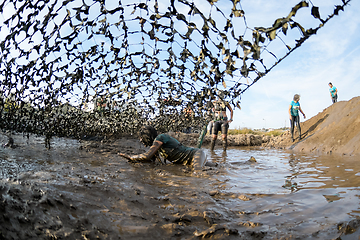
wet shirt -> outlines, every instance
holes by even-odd
[[[163,143],[160,148],[159,151],[160,155],[165,159],[171,161],[171,162],[185,165],[190,164],[194,155],[198,149],[184,146],[176,139],[166,134],[161,134],[156,137],[155,141],[159,141]]]
[[[329,89],[332,97],[335,97],[336,93],[336,88],[334,85],[333,87]]]
[[[298,102],[296,102],[292,101],[290,105],[291,105],[291,115],[294,116],[298,116],[299,114],[300,103]]]
[[[216,100],[218,101],[214,101],[214,109],[216,113],[215,116],[215,120],[222,120],[224,119],[223,112],[227,111],[226,110],[226,102],[221,100]]]

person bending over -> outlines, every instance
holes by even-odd
[[[290,104],[289,109],[289,115],[291,126],[291,134],[292,140],[294,143],[294,134],[295,122],[297,126],[299,134],[299,140],[301,140],[301,134],[300,121],[299,110],[303,115],[306,120],[306,117],[300,106],[299,99],[300,101],[300,95],[296,94],[295,94],[293,98],[293,100]]]
[[[151,161],[155,158],[160,156],[169,161],[175,164],[190,165],[196,170],[200,169],[206,164],[207,157],[204,151],[200,149],[196,148],[188,147],[183,145],[176,139],[172,137],[167,134],[162,134],[158,135],[156,129],[151,126],[143,126],[140,130],[139,135],[140,141],[146,146],[151,146],[147,152],[137,155],[130,156],[123,153],[119,153],[119,155],[132,161]]]

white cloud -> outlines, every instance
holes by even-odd
[[[330,80],[339,90],[339,100],[348,100],[358,95],[360,86],[358,66],[360,66],[360,48],[359,44],[360,38],[360,18],[357,12],[360,7],[359,1],[352,1],[350,6],[327,23],[325,27],[321,29],[298,49],[280,63],[266,76],[248,90],[242,97],[242,110],[235,109],[235,117],[231,127],[247,127],[256,128],[289,126],[287,110],[294,94],[298,93],[302,96],[300,101],[303,109],[309,118],[313,116],[331,104],[327,84]],[[293,7],[297,4],[300,0],[280,0],[276,1],[258,0],[244,0],[240,2],[244,10],[247,24],[251,27],[261,26],[270,27],[277,18],[287,16]],[[342,2],[340,0],[322,1],[316,0],[314,4],[319,4],[321,16],[324,18],[334,9],[334,5]],[[12,4],[8,4],[3,16],[5,20],[13,14]],[[160,11],[164,12],[170,1],[159,1]],[[206,0],[196,0],[196,5],[210,7]],[[202,21],[197,15],[191,19],[200,25],[197,27],[202,28]],[[301,10],[296,17],[301,17],[302,14],[309,14],[311,8]],[[219,0],[218,4],[231,2]],[[206,9],[202,8],[203,12],[209,12],[210,8]],[[133,4],[130,0],[122,3]],[[187,8],[178,3],[177,7]],[[273,44],[276,50],[279,45]],[[61,13],[59,19],[65,14]],[[3,28],[1,34],[7,29]],[[4,37],[0,35],[0,40]],[[315,20],[311,19],[311,23]]]
[[[359,95],[360,83],[358,67],[360,63],[360,48],[359,44],[360,38],[360,30],[359,32],[360,20],[357,11],[360,7],[359,1],[354,1],[351,5],[332,19],[321,29],[298,49],[291,54],[273,69],[268,75],[261,79],[242,96],[242,110],[235,110],[234,122],[230,127],[236,127],[264,128],[266,119],[266,127],[277,127],[289,126],[287,110],[294,94],[298,92],[301,96],[300,101],[302,108],[306,114],[308,119],[314,116],[332,104],[327,84],[331,81],[339,89],[339,101],[348,100]],[[328,4],[326,1],[327,9],[334,10],[334,5],[340,2],[333,1]],[[261,4],[262,0],[256,0],[254,4]],[[264,7],[270,1],[264,1]],[[273,11],[268,9],[266,13]],[[325,8],[320,6],[320,10]]]

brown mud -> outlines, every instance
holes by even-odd
[[[137,139],[130,137],[108,140],[79,141],[68,139],[52,139],[52,149],[45,149],[43,138],[34,136],[26,137],[14,134],[14,148],[0,147],[0,158],[2,166],[0,185],[0,239],[206,239],[359,239],[360,229],[359,189],[360,169],[351,155],[358,153],[358,145],[350,149],[359,134],[356,127],[360,127],[357,115],[359,111],[358,98],[347,102],[339,102],[302,124],[304,142],[290,143],[287,134],[264,144],[268,147],[289,148],[305,152],[334,152],[348,155],[341,158],[328,155],[324,158],[317,158],[285,152],[278,154],[289,156],[288,162],[265,161],[272,150],[260,150],[257,159],[245,154],[253,148],[244,149],[229,147],[228,156],[219,154],[219,149],[212,153],[205,148],[209,155],[209,163],[202,171],[194,172],[190,167],[155,163],[130,163],[116,154],[121,151],[132,155],[146,151]],[[289,176],[276,179],[279,167],[287,163],[290,169]],[[192,146],[196,142],[198,135],[177,135]],[[260,177],[267,181],[268,191],[256,191]],[[6,134],[0,134],[0,142],[4,143],[8,140]],[[282,192],[271,191],[277,185]],[[326,129],[335,135],[325,134]],[[341,128],[342,124],[348,124],[347,128]],[[347,107],[347,114],[341,111]],[[230,159],[237,159],[230,164]]]
[[[241,134],[237,135],[228,135],[228,146],[240,147],[249,146],[261,146],[264,144],[268,143],[271,139],[271,137],[266,135],[244,134]],[[172,132],[168,134],[176,138],[182,143],[185,145],[190,146],[197,146],[199,135],[198,133],[189,133],[191,134],[177,133]],[[202,146],[207,147],[209,147],[211,142],[212,137],[208,133],[204,138]],[[222,145],[222,138],[220,133],[216,141],[216,145]]]
[[[297,127],[294,136],[297,140],[292,143],[290,131],[288,131],[283,135],[273,138],[269,141],[263,144],[264,147],[270,147],[292,149],[299,152],[329,154],[349,155],[351,156],[360,154],[360,97],[355,97],[348,101],[340,101],[330,106],[312,118],[301,123],[301,139],[299,141]]]

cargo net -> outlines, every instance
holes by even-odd
[[[89,0],[2,0],[0,6],[0,117],[0,128],[7,131],[39,134],[47,137],[62,136],[81,138],[92,136],[116,136],[120,134],[134,134],[144,124],[152,124],[161,132],[182,130],[191,126],[195,132],[206,123],[210,102],[220,94],[235,108],[240,108],[241,95],[316,32],[349,4],[350,0],[339,0],[338,5],[328,7],[329,12],[323,13],[314,1],[302,1],[291,8],[286,16],[271,20],[267,26],[251,26],[251,22],[247,22],[247,13],[240,0],[223,1],[211,0],[139,0],[135,1]],[[306,26],[302,23],[310,22],[313,26]],[[192,111],[183,111],[189,107]]]

